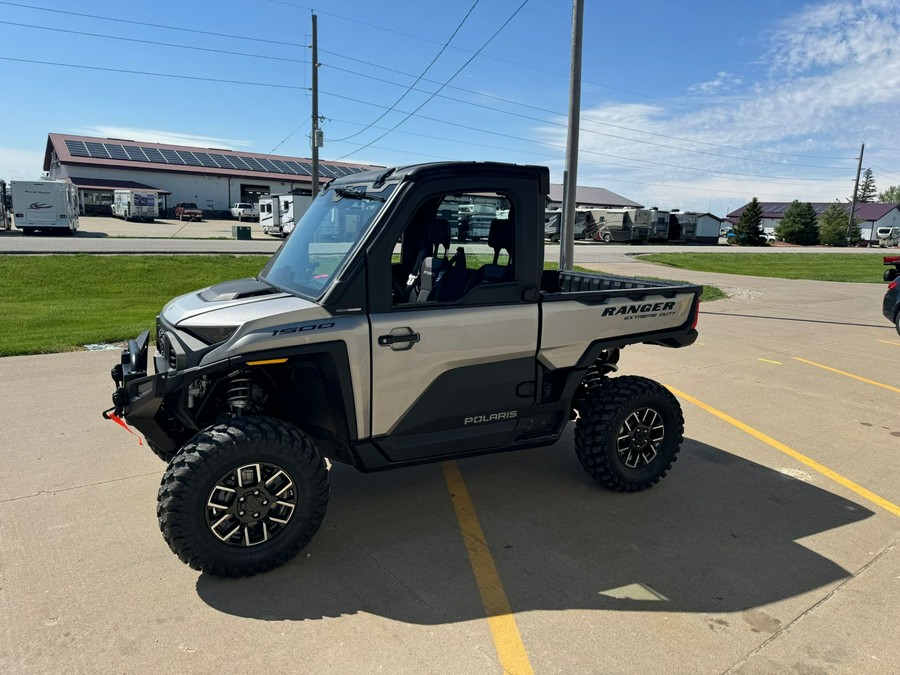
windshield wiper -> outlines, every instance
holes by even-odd
[[[381,202],[385,202],[385,198],[375,195],[369,194],[365,192],[348,188],[336,188],[335,193],[340,196],[345,198],[361,200],[372,200]]]

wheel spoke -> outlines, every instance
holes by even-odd
[[[289,474],[279,466],[267,463],[244,464],[229,471],[218,481],[209,493],[206,504],[206,523],[211,532],[226,545],[245,548],[259,545],[276,537],[289,523],[297,505],[297,496],[294,482]]]

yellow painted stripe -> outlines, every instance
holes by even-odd
[[[465,484],[456,462],[449,461],[442,464],[443,472],[463,537],[498,655],[504,673],[523,674],[533,673],[528,657],[487,543]]]
[[[900,506],[894,504],[797,451],[757,430],[724,413],[674,388],[667,385],[668,389],[675,395],[691,403],[756,438],[764,443],[804,464],[819,473],[836,482],[867,500],[883,508],[894,515],[900,517]]]
[[[782,363],[777,361],[762,358],[758,358],[757,360],[762,361],[768,363],[779,365],[782,365]]]
[[[898,346],[900,346],[900,342],[889,341],[885,340],[877,339],[877,341],[887,344]]]
[[[811,365],[839,374],[855,379],[862,382],[887,389],[895,392],[900,393],[900,389],[892,386],[868,379],[818,363],[798,357],[792,357],[796,360]]]
[[[279,364],[287,362],[289,360],[286,358],[281,358],[279,359],[273,359],[247,362],[247,365],[252,366],[266,365],[275,364]]]

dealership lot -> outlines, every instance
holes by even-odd
[[[156,489],[164,466],[132,436],[99,417],[113,388],[108,373],[116,352],[90,352],[0,359],[5,434],[0,437],[0,521],[3,618],[0,667],[4,672],[133,672],[258,667],[314,672],[608,672],[896,672],[900,618],[900,463],[900,337],[879,313],[884,286],[727,277],[677,271],[678,277],[726,286],[733,298],[702,306],[699,344],[680,351],[640,346],[624,350],[620,373],[651,376],[677,391],[684,409],[686,442],[672,473],[654,489],[631,496],[596,488],[576,462],[570,433],[553,447],[367,475],[339,465],[332,469],[332,498],[323,528],[304,553],[286,566],[259,577],[227,581],[200,575],[179,562],[162,541],[155,520]],[[656,267],[610,260],[604,271],[662,276]],[[513,615],[502,616],[504,598]]]

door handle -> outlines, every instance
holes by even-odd
[[[383,335],[378,338],[378,344],[381,346],[389,346],[392,350],[399,351],[411,349],[413,345],[420,341],[420,335],[408,327],[393,328],[389,335]]]

